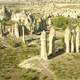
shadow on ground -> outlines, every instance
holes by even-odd
[[[51,59],[64,53],[65,51],[65,49],[63,48],[60,48],[56,49],[55,53],[48,56],[48,59]]]

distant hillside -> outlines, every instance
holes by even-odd
[[[11,3],[20,2],[18,3],[23,2],[27,2],[25,3],[30,2],[34,2],[35,3],[40,2],[41,3],[48,2],[61,3],[80,3],[80,0],[75,1],[77,0],[0,0],[0,3],[4,3],[9,2]]]

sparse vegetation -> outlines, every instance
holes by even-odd
[[[34,74],[33,70],[32,72],[30,71],[27,73],[26,70],[22,69],[19,68],[18,65],[22,60],[29,58],[32,56],[38,55],[39,53],[39,49],[35,48],[21,48],[13,49],[9,49],[5,48],[7,49],[0,49],[0,80],[9,80],[9,79],[13,80],[27,80],[25,79],[29,80],[34,80],[32,79],[27,79],[30,78],[35,78],[37,75],[36,76],[37,72],[35,71],[36,74],[32,76],[32,74]],[[23,75],[26,74],[28,75],[25,77],[24,78],[24,79],[23,78]]]
[[[56,27],[54,28],[60,28],[64,29],[68,24],[69,26],[70,21],[69,23],[69,18],[68,18],[61,16],[56,16],[58,17],[54,17],[52,20],[52,25]]]
[[[77,19],[72,18],[68,17],[60,16],[56,16],[58,17],[53,17],[51,21],[52,25],[52,27],[53,25],[55,29],[60,29],[64,30],[67,26],[71,27],[75,27],[73,26],[79,24],[79,20]]]
[[[26,3],[25,9],[24,10],[24,5],[21,5],[17,3],[16,4],[11,6],[9,5],[10,10],[9,11],[7,7],[4,7],[4,12],[3,10],[4,15],[0,15],[2,17],[0,21],[1,25],[0,24],[1,35],[2,33],[0,40],[0,80],[80,80],[80,54],[77,53],[63,54],[65,49],[63,36],[64,32],[63,34],[64,29],[68,26],[72,28],[80,24],[80,15],[77,15],[77,18],[71,18],[69,15],[68,17],[60,16],[59,15],[55,17],[53,14],[50,14],[54,11],[57,10],[55,4],[51,4],[55,7],[51,7],[51,10],[47,10],[52,12],[47,13],[49,12],[45,11],[47,6],[46,6],[49,2],[46,1],[39,1],[36,6],[32,6],[36,3],[31,2],[29,7]],[[51,54],[50,57],[48,61],[44,61],[40,59],[35,59],[33,60],[33,57],[40,54],[40,40],[39,42],[41,31],[45,30],[46,33],[49,34],[49,31],[47,27],[51,27],[51,26],[55,28],[56,32],[55,47],[55,52],[52,56]],[[41,70],[41,73],[40,71],[32,69],[23,69],[18,66],[21,62],[25,60],[26,59],[31,59],[34,61],[30,61],[33,63],[34,62],[33,66],[35,63],[39,65],[36,65],[35,65],[37,70],[37,68]],[[49,48],[49,38],[48,40],[49,35],[47,35],[47,41],[48,45],[45,47]],[[51,20],[51,24],[47,23],[48,18],[52,19]],[[17,33],[19,33],[19,35],[17,38]],[[24,25],[24,31],[22,28]],[[22,42],[22,39],[24,39],[24,42]],[[21,14],[16,14],[16,13],[20,13]],[[46,7],[43,8],[45,5]],[[5,4],[8,5],[8,4],[9,3]],[[17,24],[17,25],[15,24],[16,22]],[[40,63],[39,61],[41,61],[41,63]],[[45,4],[40,4],[43,3]],[[65,11],[66,13],[66,8]],[[51,1],[50,2],[51,3],[52,3]],[[13,10],[13,14],[12,12]],[[9,30],[8,28],[9,26]],[[31,35],[30,33],[31,31]],[[39,64],[37,63],[39,62]],[[40,65],[40,69],[39,67]],[[53,74],[54,72],[54,76]],[[18,6],[15,6],[16,5]],[[52,9],[53,8],[55,9]],[[47,64],[48,63],[50,64]],[[55,79],[52,79],[53,78]]]
[[[68,54],[64,53],[66,54],[62,54],[62,55],[55,58],[51,61],[51,64],[50,69],[54,72],[55,78],[54,80],[79,80],[80,78],[80,69],[79,71],[80,67],[80,61],[79,63],[80,58],[80,54],[78,53],[79,54],[75,53],[77,54],[72,53]]]

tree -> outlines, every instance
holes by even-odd
[[[53,26],[55,26],[55,28],[60,28],[64,29],[68,24],[69,26],[70,20],[70,19],[63,16],[58,16],[53,18],[52,17],[51,24]]]

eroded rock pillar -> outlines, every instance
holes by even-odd
[[[76,39],[75,34],[75,30],[72,30],[71,35],[71,53],[74,53],[75,49],[75,37]]]
[[[78,25],[76,28],[76,52],[79,53],[79,49],[80,39],[80,29]]]
[[[24,31],[24,26],[22,26],[22,40],[24,44],[25,42]]]
[[[19,24],[15,23],[15,32],[14,30],[16,38],[20,38],[19,37],[18,25]]]
[[[65,45],[66,49],[66,53],[69,53],[70,51],[70,44],[71,32],[68,26],[65,30],[64,37]]]
[[[2,37],[2,27],[1,29],[2,26],[0,22],[0,37]]]
[[[14,33],[14,26],[12,26],[11,30],[11,34],[13,37]]]
[[[49,55],[55,52],[55,38],[56,34],[55,29],[51,28],[50,30],[49,37],[49,51],[48,55]]]
[[[42,31],[41,36],[41,58],[45,60],[47,60],[47,43],[46,36],[46,32],[44,31]]]

